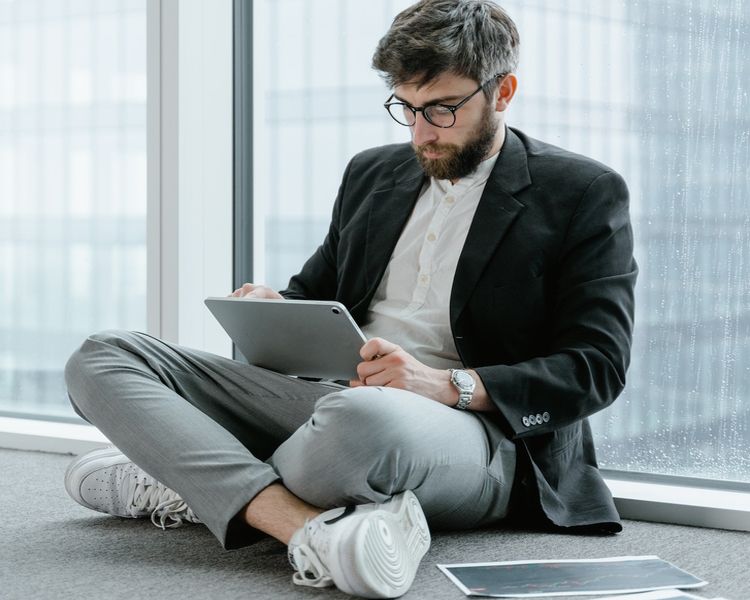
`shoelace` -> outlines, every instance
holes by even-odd
[[[154,525],[162,529],[178,527],[185,521],[199,523],[201,522],[178,494],[153,478],[146,476],[128,478],[125,490],[125,504],[133,516],[138,516],[144,512],[151,512],[151,520]]]
[[[151,514],[151,520],[154,525],[162,529],[178,527],[185,521],[196,523],[202,523],[195,514],[179,496],[177,497],[171,500],[166,500],[157,506]],[[172,523],[165,524],[168,518]],[[159,523],[155,520],[158,516]]]
[[[293,575],[293,582],[298,585],[319,588],[328,587],[333,585],[333,581],[325,567],[320,560],[317,554],[311,547],[306,544],[302,544],[293,548],[290,552],[290,562],[296,571]]]

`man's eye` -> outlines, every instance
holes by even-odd
[[[447,115],[451,113],[452,111],[447,107],[443,105],[434,105],[430,107],[430,109],[433,114],[440,115]]]

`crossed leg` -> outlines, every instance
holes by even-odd
[[[505,515],[515,462],[513,446],[487,416],[454,410],[410,392],[383,388],[342,389],[331,385],[292,378],[207,353],[170,344],[141,333],[110,331],[90,336],[68,362],[65,375],[72,403],[81,416],[98,426],[123,453],[153,477],[178,493],[227,549],[250,542],[254,528],[286,542],[309,519],[330,507],[383,501],[406,489],[415,492],[432,527],[468,528],[498,520]]]

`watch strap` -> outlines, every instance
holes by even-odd
[[[473,394],[470,392],[459,392],[459,399],[457,403],[454,407],[459,410],[467,410],[471,403]]]

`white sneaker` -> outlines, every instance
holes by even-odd
[[[83,506],[94,510],[116,516],[130,518],[138,518],[150,516],[153,524],[162,529],[177,527],[185,521],[196,523],[201,522],[178,494],[153,478],[138,467],[116,448],[102,448],[87,453],[74,460],[67,469],[65,475],[65,489],[74,500]]]
[[[390,598],[402,596],[411,586],[420,562],[430,545],[430,534],[424,514],[416,497],[411,491],[407,491],[382,504],[367,504],[329,510],[309,521],[293,535],[289,545],[289,559],[296,572],[293,577],[294,584],[315,587],[335,586],[347,593],[368,598]]]

